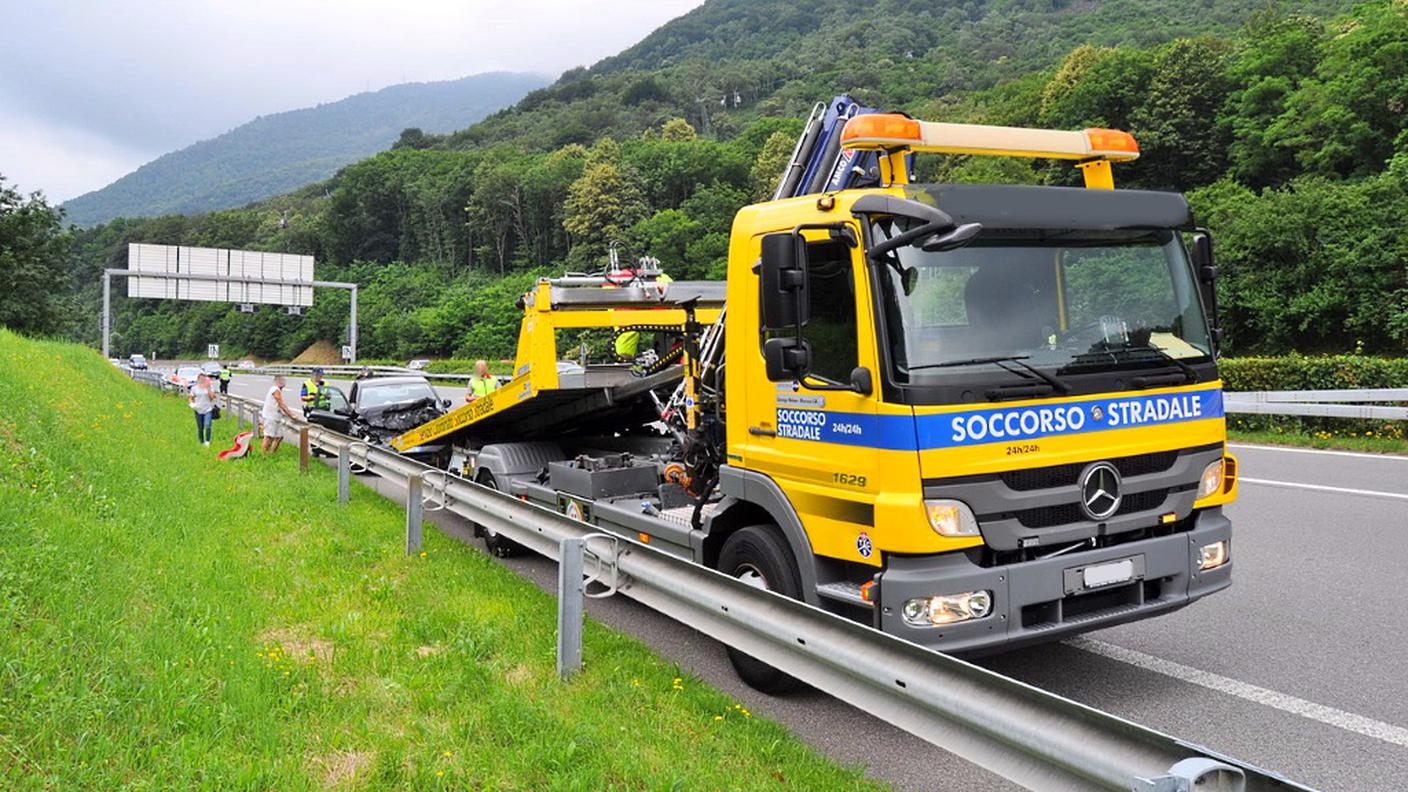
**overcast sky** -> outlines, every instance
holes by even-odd
[[[108,0],[0,0],[0,173],[22,191],[42,190],[55,203],[103,186],[161,154],[216,135],[260,115],[312,105],[401,82],[451,79],[496,69],[553,75],[618,52],[669,20],[699,4],[700,0],[321,0]]]

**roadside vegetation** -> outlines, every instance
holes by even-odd
[[[824,761],[782,729],[653,655],[634,640],[587,623],[584,672],[565,685],[554,674],[555,601],[473,549],[428,531],[424,554],[407,559],[401,551],[401,509],[357,484],[349,507],[335,505],[335,474],[323,465],[299,476],[294,452],[225,463],[195,443],[190,413],[184,402],[130,382],[88,348],[28,340],[0,329],[0,644],[0,787],[7,789],[645,789],[870,788],[857,771]],[[217,421],[216,446],[229,443],[234,421]]]
[[[67,256],[46,253],[72,276],[28,306],[57,302],[62,311],[15,311],[14,327],[95,343],[99,268],[122,265],[130,242],[242,247],[313,254],[321,277],[362,283],[360,352],[371,357],[508,357],[518,318],[511,306],[536,275],[602,267],[607,243],[621,240],[626,256],[655,255],[675,278],[719,277],[735,210],[766,195],[783,167],[811,103],[847,90],[864,103],[940,120],[1072,129],[1106,126],[1129,129],[1141,143],[1141,159],[1117,170],[1121,187],[1182,190],[1217,238],[1222,316],[1229,355],[1350,352],[1359,341],[1370,354],[1401,355],[1408,349],[1408,249],[1399,230],[1408,225],[1408,7],[1400,0],[1304,0],[1272,6],[1248,0],[1053,4],[1027,0],[941,5],[914,0],[869,6],[823,1],[711,0],[621,54],[586,70],[575,70],[511,108],[450,136],[406,133],[391,150],[344,167],[331,180],[244,208],[198,215],[118,220],[70,235]],[[320,338],[339,345],[347,315],[347,294],[325,294],[300,318],[266,306],[247,316],[224,304],[180,304],[115,297],[114,348],[170,356],[198,353],[214,341],[232,353],[287,360]],[[1072,168],[1044,163],[959,157],[920,159],[921,179],[1072,184]]]

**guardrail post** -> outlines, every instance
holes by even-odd
[[[583,619],[585,593],[583,577],[585,539],[579,538],[564,538],[560,543],[558,587],[558,619],[557,670],[560,679],[566,679],[581,669],[582,663]]]
[[[421,474],[413,474],[407,477],[406,528],[406,555],[413,555],[420,552],[422,544],[423,503],[422,494],[423,478]]]
[[[344,445],[339,448],[337,468],[338,482],[337,499],[339,505],[346,505],[350,499],[350,483],[351,451],[350,446]]]
[[[299,429],[299,467],[301,473],[306,473],[309,465],[310,447],[309,428],[305,426]]]

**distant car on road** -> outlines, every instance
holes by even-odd
[[[148,363],[144,356],[140,354],[133,354],[129,356],[128,365],[135,370],[144,370],[148,369]]]
[[[356,381],[351,384],[350,395],[337,386],[328,386],[329,406],[325,409],[306,410],[306,419],[311,423],[380,444],[408,430],[442,415],[452,405],[449,399],[442,400],[426,378],[416,376],[375,377]],[[418,460],[443,467],[443,458],[448,452],[448,446],[441,444],[429,444],[409,450],[406,455]]]
[[[242,370],[252,370],[258,367],[256,365],[253,361],[247,360],[239,361],[238,368]]]
[[[222,369],[221,363],[209,361],[208,362],[202,363],[199,368],[204,373],[211,377],[218,377]]]
[[[109,358],[108,360],[113,366],[121,368],[124,365],[119,358]]]
[[[198,377],[203,371],[197,366],[180,366],[172,376],[170,381],[184,389],[188,389],[195,384]]]
[[[407,364],[407,368],[418,371],[426,369],[430,365],[431,361],[428,359],[413,359]]]

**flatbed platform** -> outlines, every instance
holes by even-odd
[[[558,370],[556,387],[537,388],[531,371],[511,381],[489,395],[461,406],[392,440],[392,446],[403,451],[455,434],[506,437],[525,440],[570,434],[588,426],[594,431],[609,430],[611,423],[619,423],[624,427],[654,420],[655,407],[648,393],[654,389],[674,385],[684,376],[682,366],[675,365],[655,374],[643,377],[634,375],[627,365],[606,364]]]

